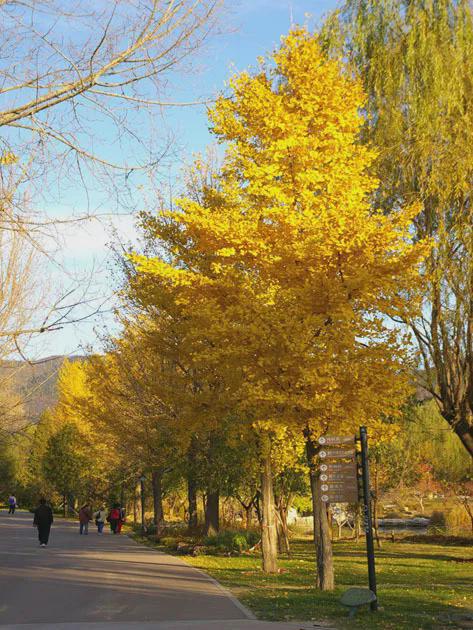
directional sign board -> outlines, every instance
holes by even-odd
[[[323,459],[327,458],[336,459],[352,458],[355,457],[355,449],[334,449],[328,448],[326,449],[322,449],[319,453],[319,457]]]
[[[350,489],[357,490],[358,488],[358,484],[356,480],[350,480],[350,482],[340,482],[329,480],[325,481],[321,480],[321,488],[322,492],[336,491],[337,492],[341,491],[346,488],[346,489]]]
[[[336,473],[330,475],[325,473],[321,473],[319,479],[320,477],[321,482],[325,482],[329,481],[334,482],[344,483],[348,484],[356,479],[356,474],[349,474],[345,475]]]
[[[321,447],[319,454],[319,471],[320,495],[323,503],[340,503],[344,502],[353,503],[358,502],[358,481],[356,461],[355,436],[322,436],[317,440]]]
[[[348,462],[344,462],[336,461],[338,462],[325,461],[319,465],[320,472],[327,472],[330,474],[338,473],[345,474],[356,474],[356,465],[353,459]]]
[[[318,444],[325,446],[338,445],[355,444],[355,436],[321,436],[318,440]]]
[[[340,480],[356,479],[357,473],[356,464],[354,460],[347,462],[324,462],[319,465],[320,477],[325,476],[328,478]]]
[[[321,498],[322,502],[327,503],[357,503],[359,499],[357,491],[347,492],[349,491],[344,491],[340,493],[322,493]]]

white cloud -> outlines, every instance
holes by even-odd
[[[102,259],[109,254],[109,245],[116,240],[126,243],[133,243],[137,241],[137,232],[135,224],[135,218],[131,215],[117,215],[112,218],[103,219],[95,218],[69,223],[65,223],[58,226],[58,237],[60,252],[66,261],[74,261],[82,263],[86,266],[95,259]]]

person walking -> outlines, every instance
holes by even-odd
[[[111,530],[113,534],[115,534],[120,533],[117,531],[120,518],[120,513],[119,506],[118,504],[114,504],[110,511],[109,516],[108,514],[107,520],[109,521]]]
[[[33,526],[37,527],[39,542],[41,547],[46,547],[48,544],[51,526],[53,522],[53,515],[51,507],[46,504],[46,498],[41,498],[39,503],[41,504],[35,509],[34,516]]]
[[[9,509],[8,514],[14,514],[17,506],[16,499],[16,498],[12,493],[9,497],[8,501]]]
[[[95,521],[96,527],[97,525],[98,533],[99,535],[103,534],[103,530],[107,517],[107,513],[105,509],[105,506],[101,506],[101,507],[94,515]]]
[[[126,512],[124,508],[123,507],[119,507],[119,519],[117,525],[117,533],[120,534],[122,529],[122,526],[125,521],[126,516]]]
[[[92,519],[92,512],[89,504],[85,504],[80,508],[79,513],[80,531],[80,535],[84,534],[88,536],[88,527],[89,523]]]

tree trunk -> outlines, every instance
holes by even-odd
[[[135,487],[133,495],[133,516],[134,524],[138,523],[139,521],[139,504],[138,506],[139,500],[139,484]]]
[[[261,494],[262,493],[258,492],[255,497],[254,501],[254,505],[257,516],[258,524],[259,522],[260,527],[262,526],[262,522],[261,501]]]
[[[473,459],[473,426],[470,425],[467,419],[463,418],[458,418],[453,423],[449,422],[465,448]]]
[[[271,458],[270,445],[266,446],[263,462],[263,470],[261,476],[261,482],[262,490],[261,494],[262,502],[262,543],[263,571],[266,573],[277,573],[278,569],[277,562],[277,549],[278,541],[276,525],[274,493],[271,465]]]
[[[63,495],[63,517],[66,518],[67,516],[67,495],[65,492]]]
[[[141,521],[141,535],[145,535],[147,531],[146,518],[146,492],[145,481],[144,476],[140,480],[140,499]]]
[[[289,530],[287,522],[287,510],[285,506],[283,501],[280,501],[277,506],[278,526],[278,541],[279,551],[282,553],[286,553],[290,556],[290,549]]]
[[[245,506],[245,526],[246,530],[249,530],[251,526],[252,514],[252,505],[248,505],[250,506]]]
[[[329,525],[330,535],[330,540],[332,544],[334,540],[334,538],[333,518],[331,506],[328,503],[327,508],[327,516]]]
[[[330,531],[330,526],[327,513],[327,506],[323,504],[320,498],[318,472],[315,467],[315,457],[317,453],[317,446],[308,438],[306,445],[307,455],[310,468],[310,481],[314,519],[314,539],[316,555],[316,587],[323,591],[330,591],[334,589],[334,571],[332,545]]]
[[[197,488],[195,480],[193,476],[189,476],[187,480],[188,507],[188,525],[190,530],[195,530],[198,525],[197,493]]]
[[[423,497],[422,495],[418,497],[419,503],[419,504],[422,514],[426,513],[425,512],[425,507],[423,501]]]
[[[207,536],[216,534],[219,530],[219,490],[214,491],[214,490],[207,492],[207,497],[205,507],[205,534]]]
[[[156,535],[157,537],[161,535],[164,525],[164,516],[162,500],[162,488],[163,472],[159,469],[152,470],[153,509],[153,521],[156,527]]]
[[[198,526],[197,492],[197,486],[194,469],[195,467],[195,440],[193,439],[189,448],[188,455],[187,489],[188,505],[188,525],[190,530],[195,530]]]

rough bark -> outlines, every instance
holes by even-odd
[[[187,479],[187,486],[188,508],[188,525],[190,530],[195,530],[198,526],[198,520],[197,497],[197,485],[193,475],[189,475]]]
[[[187,483],[188,513],[188,525],[190,530],[195,530],[198,526],[197,492],[197,485],[195,476],[196,454],[196,449],[195,438],[192,438],[187,457],[188,460]]]
[[[332,545],[330,527],[326,505],[322,503],[320,498],[318,472],[315,467],[315,457],[317,453],[317,446],[309,439],[306,444],[307,455],[310,469],[310,481],[314,520],[314,540],[316,555],[316,587],[323,591],[330,591],[334,589],[335,584]]]
[[[252,516],[253,504],[251,504],[243,509],[245,509],[245,527],[247,531],[251,528]]]
[[[463,445],[473,459],[473,425],[469,424],[467,419],[463,417],[458,418],[454,420],[456,421],[450,423]]]
[[[261,500],[261,494],[259,491],[256,495],[254,502],[255,509],[259,525],[261,526],[262,525],[262,521]]]
[[[444,303],[448,303],[443,283],[432,282],[430,296],[431,309],[430,318],[421,318],[420,322],[410,322],[421,352],[423,367],[423,372],[420,379],[420,385],[431,393],[438,406],[442,416],[454,431],[469,454],[473,459],[473,277],[468,287],[468,295],[457,295],[454,301],[446,308]],[[434,270],[439,262],[435,259],[430,263]]]
[[[280,553],[286,553],[290,555],[290,547],[289,530],[287,522],[287,508],[283,501],[279,501],[277,506],[278,528],[278,545]]]
[[[133,521],[135,525],[138,521],[138,503],[136,493],[136,488],[133,495]]]
[[[275,505],[271,463],[271,455],[268,448],[263,460],[263,467],[261,477],[262,520],[262,543],[263,571],[266,573],[277,573],[278,569],[277,560],[277,548],[278,542],[275,513]]]
[[[156,527],[156,536],[160,536],[164,527],[164,515],[162,499],[162,490],[163,472],[159,469],[152,470],[153,509],[153,522]]]
[[[140,482],[140,500],[141,522],[141,531],[143,535],[147,532],[146,519],[146,489],[145,485],[144,480]]]
[[[255,507],[255,503],[257,495],[253,496],[247,504],[238,494],[236,497],[239,502],[244,509],[245,517],[245,527],[247,530],[251,527],[253,508]]]
[[[140,486],[141,485],[137,484],[134,490],[133,497],[133,516],[134,522],[135,524],[139,522],[139,500]]]
[[[207,493],[205,508],[205,535],[215,535],[219,530],[219,503],[220,495],[219,490],[209,490]]]

